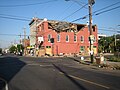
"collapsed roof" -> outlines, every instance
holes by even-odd
[[[62,21],[50,20],[45,19],[47,22],[48,20],[48,28],[51,29],[55,30],[57,32],[65,32],[70,31],[77,32],[81,30],[86,27],[86,24],[79,24]],[[29,25],[32,25],[33,22],[38,21],[35,23],[39,23],[38,24],[43,21],[44,21],[44,19],[34,18],[33,19],[30,23]]]
[[[80,30],[86,26],[85,24],[78,24],[66,22],[58,21],[48,21],[49,28],[56,30],[58,32],[64,31],[68,31],[73,30],[71,31],[76,32]]]

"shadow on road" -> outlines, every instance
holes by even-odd
[[[19,58],[15,57],[3,57],[1,58],[0,59],[0,79],[4,79],[3,80],[0,80],[0,82],[4,82],[2,81],[5,80],[8,84],[12,78],[20,71],[25,64],[25,63],[19,60]],[[0,85],[0,90],[2,90],[5,86],[4,85]]]
[[[63,73],[64,77],[65,76],[70,80],[81,90],[88,90],[86,88],[79,83],[73,78],[71,77],[64,71],[59,67],[54,64],[53,65],[54,67],[62,73]]]

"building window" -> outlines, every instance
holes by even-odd
[[[50,40],[52,37],[49,33],[48,38],[48,42],[50,42]]]
[[[92,27],[93,32],[95,32],[95,26]]]
[[[84,42],[84,36],[81,36],[80,39],[81,42]]]
[[[57,34],[57,41],[60,42],[60,34]]]
[[[77,40],[77,36],[75,34],[74,36],[74,42],[78,41]]]
[[[96,48],[96,46],[93,46],[93,48]]]
[[[80,46],[80,52],[84,52],[85,50],[85,46]]]
[[[96,37],[94,35],[94,40],[92,41],[96,42]]]
[[[69,42],[69,35],[66,35],[66,42]]]

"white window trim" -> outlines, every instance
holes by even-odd
[[[77,42],[77,36],[75,35],[73,36],[76,36],[76,40],[73,42]]]
[[[49,37],[48,38],[48,42],[50,42],[51,37],[52,39],[52,35],[50,34],[49,33],[48,36],[51,35],[50,36],[50,40]]]
[[[84,43],[84,36],[80,36],[80,42],[83,43]],[[81,41],[81,37],[83,37],[83,41]]]

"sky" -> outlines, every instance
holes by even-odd
[[[19,34],[23,35],[24,33],[24,28],[26,28],[26,34],[29,35],[30,33],[30,31],[29,24],[33,17],[37,17],[41,19],[47,18],[49,20],[55,20],[71,22],[75,20],[83,17],[87,15],[88,15],[89,11],[88,10],[88,0],[0,0],[0,47],[4,48],[7,47],[13,43],[19,43],[20,38]],[[98,26],[98,33],[102,33],[108,35],[118,34],[117,31],[120,31],[120,0],[95,0],[95,4],[92,7],[93,16],[92,17],[92,22]],[[89,20],[89,17],[84,18],[86,19],[81,19],[77,21],[73,22],[74,23],[86,24]]]

